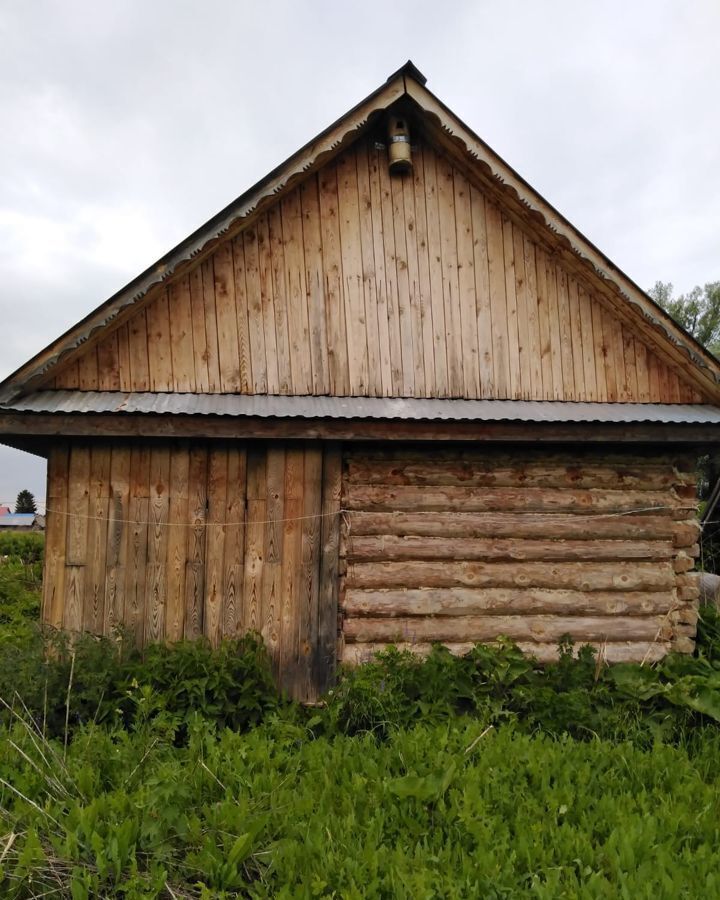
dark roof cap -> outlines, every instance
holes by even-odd
[[[419,69],[414,64],[410,59],[406,63],[388,77],[386,81],[391,82],[399,76],[401,75],[410,77],[423,86],[427,84],[427,79]]]

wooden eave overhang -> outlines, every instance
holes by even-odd
[[[382,113],[398,102],[411,105],[423,130],[488,191],[508,204],[520,221],[554,253],[563,258],[580,278],[588,279],[611,306],[616,315],[642,331],[644,337],[676,362],[710,402],[720,402],[720,363],[572,225],[434,95],[425,87],[425,78],[410,61],[371,94],[159,260],[0,384],[0,403],[11,401],[44,385],[59,364],[71,361],[102,333],[122,325],[142,302],[147,302],[169,281],[213,252],[216,245],[249,225],[256,214],[347,147]]]

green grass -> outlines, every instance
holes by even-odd
[[[345,673],[321,709],[306,710],[277,696],[264,649],[253,637],[213,650],[199,642],[135,651],[125,641],[82,639],[72,650],[61,637],[39,629],[39,563],[34,547],[20,543],[0,564],[0,754],[0,897],[21,898],[293,898],[682,898],[720,898],[720,620],[709,612],[702,621],[696,657],[674,656],[657,666],[598,667],[587,649],[575,661],[566,647],[558,665],[538,667],[508,642],[497,649],[480,646],[462,660],[437,647],[426,661],[391,650],[369,666]]]
[[[199,720],[186,747],[176,748],[160,728],[143,728],[132,734],[89,728],[77,736],[63,765],[61,743],[36,745],[20,725],[0,746],[0,776],[16,790],[3,788],[4,834],[17,836],[4,861],[4,897],[33,897],[52,890],[74,899],[96,897],[382,897],[386,898],[477,897],[703,898],[720,896],[720,794],[716,761],[720,747],[716,733],[706,735],[694,755],[662,744],[645,751],[631,745],[522,734],[510,726],[487,730],[467,717],[432,727],[422,725],[398,731],[381,743],[369,735],[315,738],[308,728],[276,720],[244,735],[226,731],[214,735]]]

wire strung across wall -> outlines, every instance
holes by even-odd
[[[143,521],[112,516],[84,514],[48,507],[46,512],[68,517],[138,526],[159,527],[180,527],[195,528],[212,526],[219,527],[243,527],[249,525],[270,525],[350,514],[353,510],[342,508],[326,512],[286,518],[264,520],[244,519],[240,521],[225,521],[209,520],[199,516],[192,522],[170,522],[159,520]],[[530,516],[564,515],[573,518],[583,516],[594,520],[629,516],[643,513],[663,511],[678,508],[670,505],[644,507],[621,511],[602,513],[581,510],[576,513],[551,513],[539,511],[518,511],[523,517]],[[434,510],[423,512],[435,513],[438,511]]]

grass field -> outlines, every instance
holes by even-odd
[[[263,650],[253,640],[225,646],[219,654],[194,644],[119,656],[115,644],[89,641],[71,652],[54,638],[52,654],[37,629],[37,561],[17,551],[0,566],[0,694],[5,700],[0,736],[0,896],[15,898],[313,898],[711,898],[720,897],[720,731],[717,726],[720,630],[714,617],[705,622],[698,658],[674,660],[654,669],[598,670],[591,657],[540,670],[509,645],[499,651],[480,648],[464,661],[437,650],[424,664],[396,653],[343,679],[321,710],[302,709],[276,696]]]

